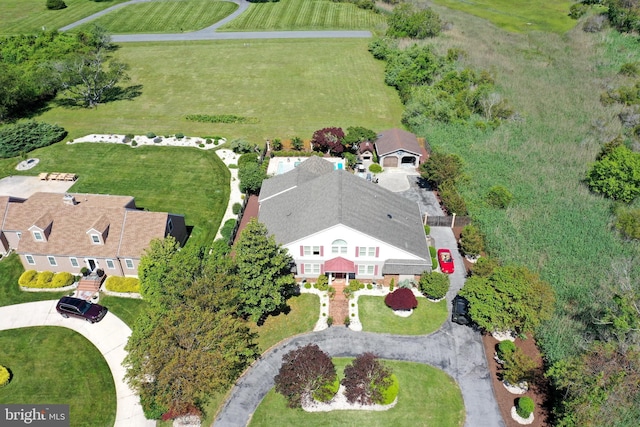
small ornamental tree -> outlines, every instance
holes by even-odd
[[[523,381],[529,381],[533,379],[536,366],[535,361],[524,353],[517,345],[514,350],[510,352],[508,351],[503,354],[501,358],[504,362],[502,372],[502,379],[509,384],[515,385]]]
[[[519,398],[517,403],[516,410],[517,414],[522,418],[527,419],[533,412],[535,408],[535,404],[532,398],[527,396]]]
[[[344,132],[341,128],[335,127],[328,127],[315,131],[311,140],[314,151],[329,152],[335,155],[340,154],[345,150],[342,142],[345,136]]]
[[[304,147],[304,143],[302,139],[298,137],[293,137],[291,140],[291,148],[297,151],[301,151]]]
[[[478,256],[484,249],[484,239],[479,229],[475,226],[470,224],[464,227],[461,232],[460,246],[465,255],[472,257]]]
[[[393,292],[388,294],[385,298],[385,304],[389,307],[394,310],[411,310],[416,308],[418,304],[417,300],[413,293],[410,289],[406,288],[399,288]]]
[[[586,181],[591,191],[612,199],[628,203],[634,200],[640,193],[640,154],[633,151],[623,145],[617,145],[602,154],[602,157],[593,164],[588,171]]]
[[[394,384],[393,375],[391,371],[381,363],[373,353],[364,353],[356,358],[351,365],[346,366],[344,370],[344,377],[341,383],[345,388],[344,394],[349,403],[356,403],[364,405],[382,404],[391,398],[387,392]],[[391,401],[396,398],[394,395]]]
[[[434,272],[425,272],[420,276],[419,287],[422,293],[429,299],[439,299],[444,297],[449,288],[449,276],[441,273],[433,271]]]
[[[334,384],[337,378],[335,367],[329,355],[321,350],[316,344],[309,344],[286,354],[283,358],[283,363],[275,379],[275,390],[287,398],[289,407],[300,407],[303,403],[311,402],[314,396],[325,401],[332,396],[327,396],[332,390],[335,394]]]

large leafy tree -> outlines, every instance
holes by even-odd
[[[240,189],[242,192],[255,194],[258,193],[265,178],[266,178],[266,174],[263,168],[256,162],[248,162],[241,166],[239,166],[238,175],[240,182]]]
[[[335,367],[329,355],[321,350],[316,344],[309,344],[289,352],[283,357],[283,363],[275,380],[275,390],[287,398],[289,407],[300,407],[302,403],[311,402],[316,395],[320,394],[321,399],[331,396],[321,396],[330,392],[331,386],[337,378]]]
[[[312,137],[311,142],[315,151],[328,152],[332,154],[340,154],[345,150],[342,142],[345,136],[344,132],[341,128],[335,127],[329,127],[315,131]]]
[[[361,143],[368,141],[373,143],[377,139],[377,135],[374,131],[360,126],[354,127],[348,127],[347,132],[342,142],[346,150],[350,151],[354,151],[358,148]]]
[[[238,316],[238,287],[234,263],[228,256],[202,258],[201,251],[184,249],[178,252],[175,245],[170,242],[155,241],[150,250],[154,263],[145,262],[145,281],[157,280],[159,282],[148,286],[154,291],[149,297],[152,302],[134,324],[131,336],[126,347],[128,354],[125,360],[128,381],[139,393],[147,416],[157,418],[169,409],[175,414],[185,413],[194,407],[201,409],[212,392],[225,390],[257,355],[257,348],[254,342],[255,337],[248,327],[246,321]],[[181,267],[186,271],[179,274]]]
[[[392,372],[378,360],[374,354],[370,353],[364,353],[356,358],[353,362],[344,369],[344,377],[341,383],[345,388],[345,396],[350,403],[356,403],[365,405],[380,404],[384,402],[385,398],[385,391],[393,384]]]
[[[254,321],[259,321],[269,314],[283,308],[286,303],[286,298],[291,295],[295,285],[295,281],[291,271],[293,260],[288,251],[276,242],[274,236],[269,236],[266,226],[253,218],[242,232],[235,247],[235,256],[240,284],[241,311]]]
[[[515,266],[496,267],[490,275],[486,277],[474,275],[467,280],[464,287],[460,292],[470,303],[469,313],[473,320],[481,327],[489,331],[513,331],[520,333],[532,331],[539,325],[541,321],[549,319],[553,311],[555,298],[552,288],[548,283],[541,280],[538,275],[523,267]]]
[[[129,79],[127,73],[128,65],[113,59],[109,52],[113,49],[110,37],[101,27],[94,26],[86,37],[90,49],[86,52],[80,53],[69,59],[58,62],[55,66],[59,87],[66,92],[71,99],[88,107],[94,107],[105,100],[106,94],[116,87],[118,83]]]
[[[418,10],[410,3],[403,3],[394,7],[393,13],[388,18],[388,24],[387,35],[392,37],[407,38],[405,37],[420,39],[437,36],[440,32],[442,27],[442,23],[438,14],[429,8]]]
[[[433,152],[430,156],[429,159],[420,166],[420,171],[422,178],[435,187],[438,188],[445,182],[449,182],[453,183],[460,179],[463,175],[463,163],[461,158],[455,154],[449,154],[437,152]]]

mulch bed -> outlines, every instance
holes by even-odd
[[[498,375],[501,366],[493,359],[498,341],[489,334],[483,334],[482,339],[489,370],[491,374],[495,396],[506,427],[517,427],[522,426],[511,417],[511,408],[515,405],[517,397],[530,396],[535,402],[534,420],[530,427],[552,427],[548,398],[551,388],[549,382],[544,376],[544,366],[541,354],[535,343],[534,339],[530,336],[525,340],[517,338],[515,343],[524,353],[535,361],[538,367],[535,373],[535,379],[525,394],[517,395],[510,393],[504,386]],[[462,227],[457,227],[453,229],[456,240],[459,240]],[[463,258],[466,271],[471,271],[473,264]]]

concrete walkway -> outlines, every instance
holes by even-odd
[[[70,318],[65,319],[54,309],[58,300],[51,300],[0,307],[0,330],[40,326],[55,326],[69,328],[81,334],[95,345],[104,357],[111,371],[114,381],[117,401],[116,418],[114,427],[154,427],[156,422],[145,419],[138,395],[124,381],[125,369],[122,364],[126,355],[124,348],[131,333],[130,328],[121,320],[110,311],[100,323],[92,324],[82,320]]]
[[[253,32],[216,32],[218,28],[231,21],[241,14],[249,7],[250,3],[245,0],[231,0],[239,6],[232,14],[210,26],[198,31],[184,33],[164,34],[141,34],[113,35],[111,38],[113,42],[141,42],[174,41],[219,40],[244,39],[269,39],[312,38],[369,38],[373,35],[368,31],[275,31]],[[126,2],[115,5],[59,29],[59,31],[67,31],[79,26],[90,22],[113,11],[131,4],[149,2],[155,0],[131,0]]]
[[[322,331],[309,333],[292,338],[273,348],[262,356],[236,383],[214,423],[215,427],[230,427],[245,426],[265,395],[274,385],[274,378],[281,365],[283,355],[289,351],[309,343],[316,343],[333,357],[352,357],[367,351],[373,352],[385,359],[419,362],[429,364],[445,371],[456,381],[462,392],[466,414],[465,427],[483,426],[502,427],[504,423],[497,405],[480,335],[471,328],[453,324],[448,320],[437,332],[427,336],[403,336],[352,331],[344,327],[332,327]],[[451,229],[433,227],[431,233],[438,246],[451,248],[457,268],[451,279],[451,286],[447,296],[449,303],[464,283],[465,275],[462,259],[457,251],[455,239]]]

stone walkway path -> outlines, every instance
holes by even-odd
[[[344,279],[335,279],[331,285],[336,291],[334,297],[330,300],[329,307],[329,315],[333,321],[333,325],[344,325],[344,320],[349,314],[349,301],[345,295],[344,291],[346,284]]]

